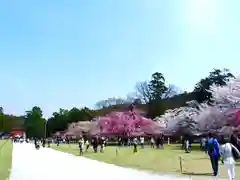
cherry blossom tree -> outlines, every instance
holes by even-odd
[[[112,134],[119,135],[134,136],[137,134],[141,134],[143,135],[144,133],[149,134],[159,134],[162,132],[163,128],[157,123],[151,120],[144,117],[136,112],[132,108],[128,111],[118,112],[114,112],[110,113],[107,115],[99,118],[98,122],[99,124],[101,134]]]
[[[231,130],[231,127],[240,125],[240,75],[235,78],[233,78],[228,81],[225,86],[220,86],[212,85],[209,90],[212,95],[212,104],[210,105],[205,103],[199,104],[195,101],[188,102],[187,106],[168,110],[161,116],[154,119],[153,121],[142,116],[141,112],[137,112],[133,106],[130,106],[128,110],[121,112],[112,112],[105,116],[96,118],[93,125],[91,126],[95,133],[103,134],[126,135],[142,135],[145,133],[149,134],[153,133],[158,134],[161,132],[167,132],[185,134],[191,134],[197,132],[205,132],[211,130],[217,130],[220,132],[230,132],[225,129]],[[90,131],[90,125],[76,123],[69,126],[68,133],[77,134],[84,131]]]
[[[195,118],[198,114],[198,113],[197,109],[193,106],[194,104],[193,102],[189,102],[188,105],[189,106],[173,109],[167,110],[164,115],[163,115],[159,117],[160,121],[163,121],[166,125],[166,133],[169,134],[176,134],[174,133],[181,134],[192,134],[196,132],[198,128],[197,120],[196,122]]]
[[[210,87],[210,91],[212,95],[212,99],[211,99],[213,103],[210,105],[204,104],[200,104],[197,109],[198,111],[198,115],[196,118],[197,123],[198,121],[199,130],[202,131],[216,130],[220,132],[229,132],[225,130],[227,129],[227,127],[239,126],[240,114],[240,110],[239,112],[240,104],[240,76],[236,76],[238,77],[230,79],[224,86],[221,86],[213,85]]]
[[[225,86],[217,86],[215,85],[211,86],[210,91],[212,94],[212,101],[214,102],[213,106],[214,105],[225,107],[237,108],[240,107],[240,76],[235,77],[237,78],[232,78],[227,82]]]
[[[69,125],[67,130],[66,131],[65,135],[68,136],[80,136],[84,133],[86,133],[90,132],[91,129],[96,127],[97,126],[97,122],[93,121],[82,121],[74,123],[73,123]]]
[[[212,130],[218,130],[222,128],[224,126],[229,125],[230,120],[232,119],[230,115],[227,114],[227,109],[220,108],[216,106],[210,106],[207,104],[200,104],[198,109],[198,114],[195,118],[196,122],[198,123],[198,127],[200,132],[206,132]]]
[[[237,78],[232,78],[227,82],[225,86],[217,86],[215,85],[211,86],[210,91],[212,94],[212,100],[213,102],[211,107],[210,107],[205,108],[208,112],[212,114],[209,116],[216,120],[214,124],[218,124],[218,126],[224,125],[222,124],[235,126],[240,124],[239,122],[240,118],[240,76],[235,77]],[[204,111],[202,114],[205,113]]]
[[[158,124],[161,128],[166,129],[167,126],[166,121],[164,118],[160,117],[157,117],[152,120],[155,121],[157,124],[158,122]]]
[[[134,108],[134,106],[130,106],[127,110],[120,112],[112,112],[108,114],[105,116],[95,118],[94,121],[89,121],[73,123],[69,125],[65,135],[71,135],[78,136],[83,134],[81,133],[87,133],[91,135],[102,135],[106,136],[113,135],[138,136],[139,136],[147,134],[159,134],[163,132],[164,127],[162,126],[158,123],[144,117],[142,111],[139,111]]]

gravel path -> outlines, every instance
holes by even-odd
[[[73,155],[57,151],[52,149],[46,148],[41,148],[36,151],[33,144],[14,144],[13,151],[12,170],[10,176],[10,180],[78,180],[83,178],[86,179],[109,180],[174,180],[188,180],[191,178],[185,177],[176,177],[165,175],[158,175],[127,168],[120,167],[113,165],[100,162],[82,157],[77,157]]]

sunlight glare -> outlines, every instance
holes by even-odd
[[[220,1],[218,0],[190,0],[188,4],[189,5],[187,11],[189,12],[188,16],[190,19],[190,23],[198,27],[198,28],[202,28],[208,31],[215,31],[217,27],[217,25],[219,14],[219,7]]]

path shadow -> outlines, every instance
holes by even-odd
[[[189,176],[212,176],[212,173],[202,173],[188,172],[184,172],[181,174]]]

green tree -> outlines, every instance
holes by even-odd
[[[66,129],[68,124],[68,117],[69,111],[65,109],[60,108],[58,112],[53,112],[52,117],[49,118],[47,122],[47,136],[50,136],[54,133],[58,131],[62,131]]]
[[[210,72],[208,77],[204,78],[203,78],[196,84],[194,89],[195,97],[196,100],[201,103],[205,101],[209,103],[211,103],[211,99],[212,95],[208,90],[209,90],[211,85],[215,84],[220,86],[224,86],[228,82],[230,78],[234,78],[233,74],[227,69],[219,70],[221,69],[215,69],[211,72]]]
[[[152,73],[152,77],[148,85],[150,90],[150,92],[152,99],[160,99],[158,100],[162,99],[163,95],[166,93],[167,89],[166,85],[165,84],[165,79],[162,73],[156,72],[153,75]]]
[[[90,121],[94,116],[91,111],[91,110],[86,107],[79,109],[75,107],[70,110],[60,109],[59,112],[54,112],[52,116],[52,117],[49,118],[47,122],[47,135],[50,136],[56,132],[60,131],[64,131],[68,126],[71,123],[81,121]]]
[[[68,122],[70,123],[74,122],[81,121],[84,115],[82,110],[79,109],[75,107],[71,109],[68,114]]]
[[[149,99],[148,106],[148,114],[147,112],[148,117],[153,118],[162,114],[165,110],[165,104],[163,100],[168,89],[165,84],[165,79],[162,73],[156,72],[153,75],[152,73],[152,77],[149,83],[148,84],[148,90],[145,86],[145,91],[143,92],[147,92],[147,99]]]
[[[24,126],[25,126],[25,130],[27,137],[32,138],[30,137],[34,137],[41,138],[45,136],[45,127],[46,123],[44,118],[43,117],[42,111],[40,107],[34,106],[30,111],[26,111],[25,121]]]
[[[14,127],[15,128],[21,128],[19,129],[23,128],[24,118],[21,116],[16,116],[12,115],[4,114],[4,110],[3,107],[0,107],[0,132],[2,132],[11,133]]]
[[[164,112],[166,109],[165,101],[161,99],[155,99],[151,101],[148,104],[148,110],[147,115],[148,117],[153,119],[158,116],[159,116],[164,113]]]

